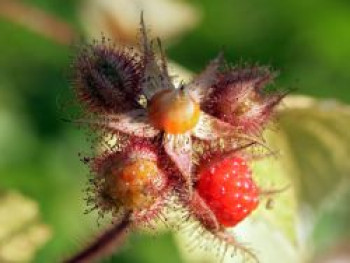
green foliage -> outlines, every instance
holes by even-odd
[[[120,263],[133,262],[137,263],[138,262],[143,263],[164,262],[175,263],[182,262],[180,257],[179,252],[173,239],[173,236],[168,233],[155,236],[151,236],[143,234],[134,234],[127,243],[123,250],[109,259],[102,261],[105,263],[119,262]]]

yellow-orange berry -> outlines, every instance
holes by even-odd
[[[181,134],[186,132],[194,128],[197,123],[199,119],[200,113],[200,109],[199,104],[194,101],[189,95],[180,90],[172,90],[168,89],[158,93],[151,99],[150,104],[148,108],[149,119],[152,124],[157,128],[171,134]]]
[[[134,160],[126,160],[126,162],[117,163],[110,168],[106,175],[106,183],[108,195],[118,204],[126,208],[131,210],[147,208],[153,203],[155,198],[157,198],[164,185],[164,179],[163,175],[159,170],[156,163],[153,161],[145,159],[138,159]]]

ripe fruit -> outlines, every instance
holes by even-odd
[[[234,226],[248,216],[257,206],[259,193],[258,189],[251,176],[251,171],[242,157],[235,156],[216,161],[211,162],[200,170],[199,175],[199,180],[197,184],[198,193],[215,215],[219,223],[226,227],[230,227]]]
[[[177,90],[172,90],[168,89],[160,92],[154,95],[150,102],[148,110],[149,118],[151,123],[158,129],[163,130],[168,133],[173,134],[181,134],[193,128],[197,123],[199,119],[200,113],[200,109],[199,104],[195,102],[192,98],[181,89]]]

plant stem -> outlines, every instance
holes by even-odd
[[[15,0],[0,0],[0,17],[3,17],[13,22],[21,25],[60,44],[67,45],[71,44],[76,37],[76,35],[72,27],[67,23],[58,17],[34,6],[28,4],[21,1]]]
[[[122,220],[109,229],[105,231],[102,235],[98,236],[93,242],[84,249],[78,253],[67,260],[63,261],[66,263],[84,263],[95,262],[101,259],[114,253],[123,243],[130,229],[131,223],[129,215],[126,215]]]

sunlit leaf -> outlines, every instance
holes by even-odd
[[[30,200],[15,192],[10,192],[8,193],[1,193],[0,198],[0,262],[28,262],[33,258],[38,248],[47,242],[51,235],[50,227],[40,222],[38,207],[34,201]]]
[[[340,186],[350,182],[350,164],[349,160],[350,152],[350,135],[349,131],[350,123],[350,107],[346,106],[331,100],[319,101],[303,97],[291,97],[286,102],[286,107],[280,111],[278,122],[280,128],[278,132],[285,142],[279,145],[283,156],[282,159],[286,167],[286,171],[292,180],[294,185],[297,189],[301,201],[310,205],[314,208],[318,208],[330,195],[337,191]]]
[[[290,243],[289,239],[277,229],[271,227],[271,225],[263,221],[257,221],[254,219],[248,219],[243,222],[231,230],[240,242],[242,242],[254,252],[258,258],[260,263],[267,263],[280,262],[283,257],[283,262],[288,263],[302,262],[302,256],[298,249]],[[175,235],[183,258],[185,262],[198,263],[202,262],[211,263],[220,262],[224,246],[218,248],[217,243],[212,239],[203,240],[206,236],[199,236],[195,238],[194,230],[191,230],[187,233],[182,233]],[[229,263],[240,263],[245,262],[243,254],[233,248],[228,250],[222,262]],[[203,243],[208,248],[203,250]]]
[[[254,173],[254,177],[262,191],[272,191],[282,189],[281,193],[274,194],[262,199],[259,208],[253,215],[257,221],[260,220],[266,220],[270,225],[271,229],[279,230],[288,238],[291,244],[296,245],[297,213],[297,202],[295,190],[293,187],[288,187],[291,183],[290,179],[286,173],[286,169],[279,157],[271,157],[255,162],[253,167]],[[279,138],[277,133],[269,133],[269,139],[276,142]]]
[[[297,223],[297,218],[301,216],[301,208],[307,206],[312,208],[311,213],[315,215],[317,220],[326,220],[322,213],[328,211],[328,215],[337,210],[337,204],[342,192],[350,186],[350,164],[348,160],[350,152],[350,135],[348,131],[350,124],[350,107],[331,100],[320,101],[308,97],[290,96],[285,101],[284,106],[280,109],[277,120],[276,128],[266,134],[269,144],[274,149],[279,150],[280,154],[275,159],[271,158],[255,163],[255,173],[260,185],[274,189],[285,186],[291,183],[290,188],[276,196],[273,209],[271,210],[260,209],[258,215],[262,214],[269,221],[280,229],[297,245],[303,245],[295,241],[306,242],[296,239]],[[339,222],[343,222],[342,227],[348,227],[343,224],[350,215],[341,210],[337,217]]]

